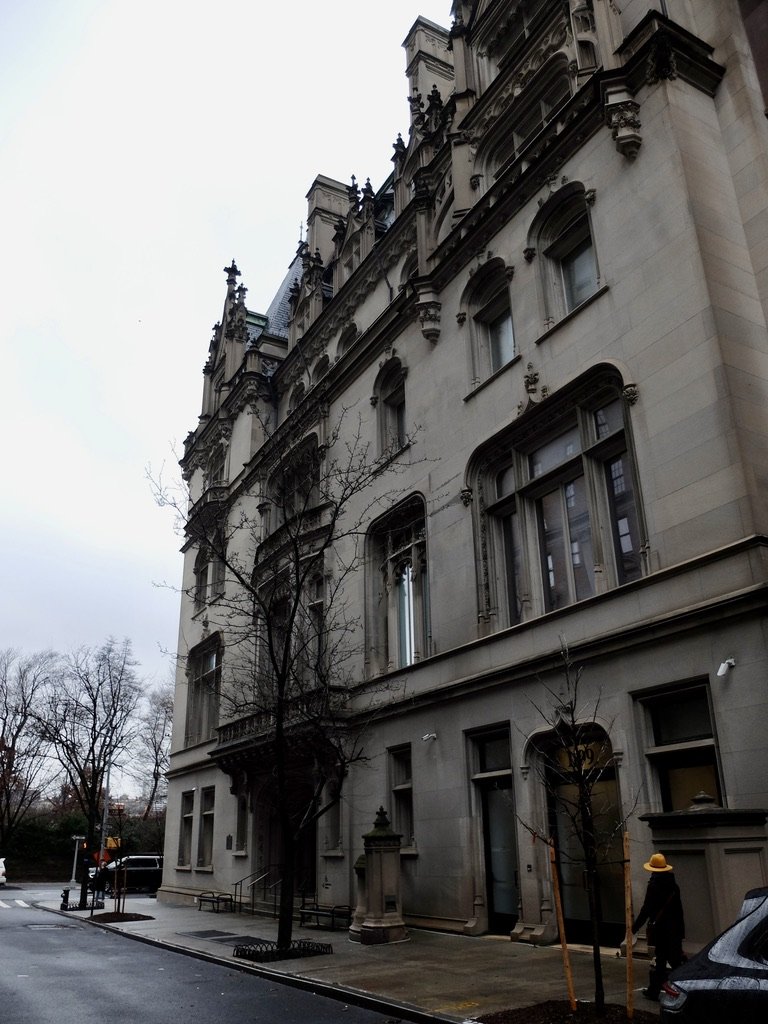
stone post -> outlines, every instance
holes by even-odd
[[[362,853],[357,859],[354,865],[357,887],[357,899],[356,906],[350,926],[348,936],[350,941],[361,942],[361,927],[367,915],[366,865],[366,856]]]
[[[392,830],[385,810],[380,807],[372,830],[363,836],[365,852],[365,875],[366,907],[365,917],[360,925],[360,940],[362,944],[381,944],[408,940],[408,936],[402,915],[400,877],[400,844],[401,836]]]

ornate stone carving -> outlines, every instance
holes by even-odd
[[[471,487],[465,487],[460,490],[460,498],[462,503],[465,507],[469,507],[471,505],[473,497],[473,492]]]
[[[536,393],[538,389],[539,373],[533,367],[533,363],[527,363],[527,372],[524,376],[524,380],[526,391],[530,394]]]
[[[622,390],[622,395],[627,403],[631,406],[637,403],[639,399],[639,388],[637,384],[633,383],[627,383]]]
[[[536,254],[536,249],[533,247],[526,247],[523,251],[524,258],[527,263],[531,263],[534,258]]]
[[[634,160],[642,143],[642,137],[640,133],[641,123],[637,115],[640,105],[631,99],[615,105],[610,108],[610,125],[613,139],[617,150],[629,160]]]
[[[429,341],[434,344],[438,341],[440,334],[441,304],[438,300],[429,300],[416,304],[419,311],[419,320],[423,336]]]

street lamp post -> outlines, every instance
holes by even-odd
[[[79,848],[79,843],[85,839],[86,837],[82,835],[74,835],[70,837],[75,843],[72,871],[72,877],[69,884],[73,888],[77,886],[76,877],[76,871]]]

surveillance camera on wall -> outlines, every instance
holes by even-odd
[[[735,661],[732,656],[721,663],[718,669],[717,674],[718,677],[723,677],[727,675],[730,669],[735,666]]]
[[[425,741],[436,740],[437,738],[437,733],[427,733],[422,736],[422,741],[427,742]]]

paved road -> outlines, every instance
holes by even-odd
[[[243,973],[130,940],[75,919],[54,916],[32,906],[32,899],[52,899],[50,887],[0,889],[0,1018],[4,1024],[163,1024],[203,1020],[207,1024],[327,1024],[341,1020],[346,1024],[384,1024],[393,1019]]]

